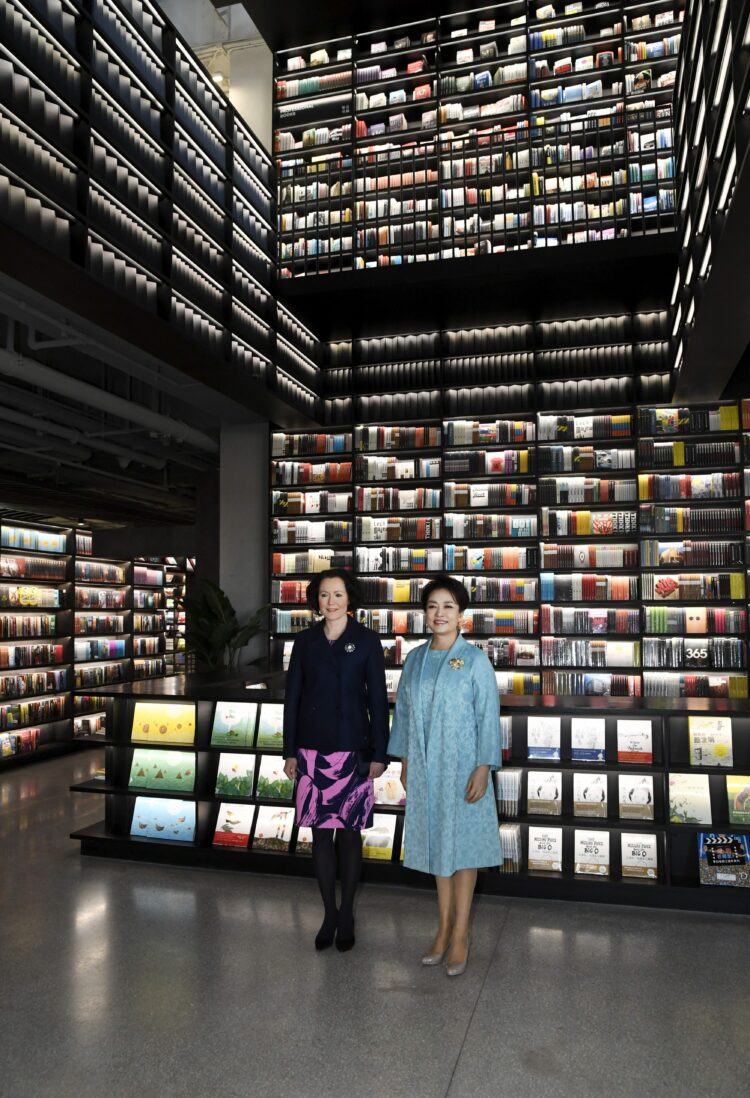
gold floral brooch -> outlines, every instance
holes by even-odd
[[[449,666],[454,670],[460,670],[464,665],[464,660],[460,658],[452,658],[449,662]]]

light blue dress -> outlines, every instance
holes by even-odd
[[[481,764],[499,770],[501,763],[498,690],[493,668],[486,654],[459,636],[453,646],[437,659],[427,643],[412,652],[405,663],[398,690],[388,751],[389,755],[408,759],[404,865],[409,868],[447,878],[459,869],[497,866],[501,860],[498,820],[492,780],[480,802],[469,804],[465,799],[465,789],[472,771]]]

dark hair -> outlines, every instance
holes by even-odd
[[[341,568],[331,568],[316,574],[309,582],[306,593],[307,606],[315,612],[319,613],[319,594],[322,581],[329,578],[338,578],[342,580],[346,589],[348,604],[348,610],[354,612],[358,609],[363,600],[361,588],[357,580],[349,570]]]
[[[464,585],[458,580],[445,574],[440,574],[426,584],[421,593],[421,604],[425,612],[429,600],[436,590],[445,590],[451,595],[457,604],[461,613],[465,611],[470,601],[468,592]]]

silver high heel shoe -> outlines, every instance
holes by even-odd
[[[424,966],[437,966],[442,963],[447,952],[447,949],[440,953],[425,953],[421,959],[421,964]]]
[[[467,949],[465,961],[458,963],[454,963],[446,965],[446,975],[450,977],[456,977],[462,975],[465,971],[467,967],[469,957],[470,945],[470,936],[467,942]]]

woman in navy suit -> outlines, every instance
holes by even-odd
[[[324,920],[314,942],[320,951],[334,944],[343,952],[354,947],[353,902],[361,871],[361,829],[371,827],[374,798],[372,781],[385,771],[388,733],[388,707],[383,649],[378,634],[356,622],[352,616],[362,598],[356,580],[344,569],[330,569],[313,578],[307,589],[307,603],[324,620],[298,635],[294,642],[287,678],[284,715],[284,771],[291,780],[296,779],[296,823],[313,829],[313,862],[324,905]],[[341,904],[336,907],[336,854],[333,843],[335,830],[341,880]]]

